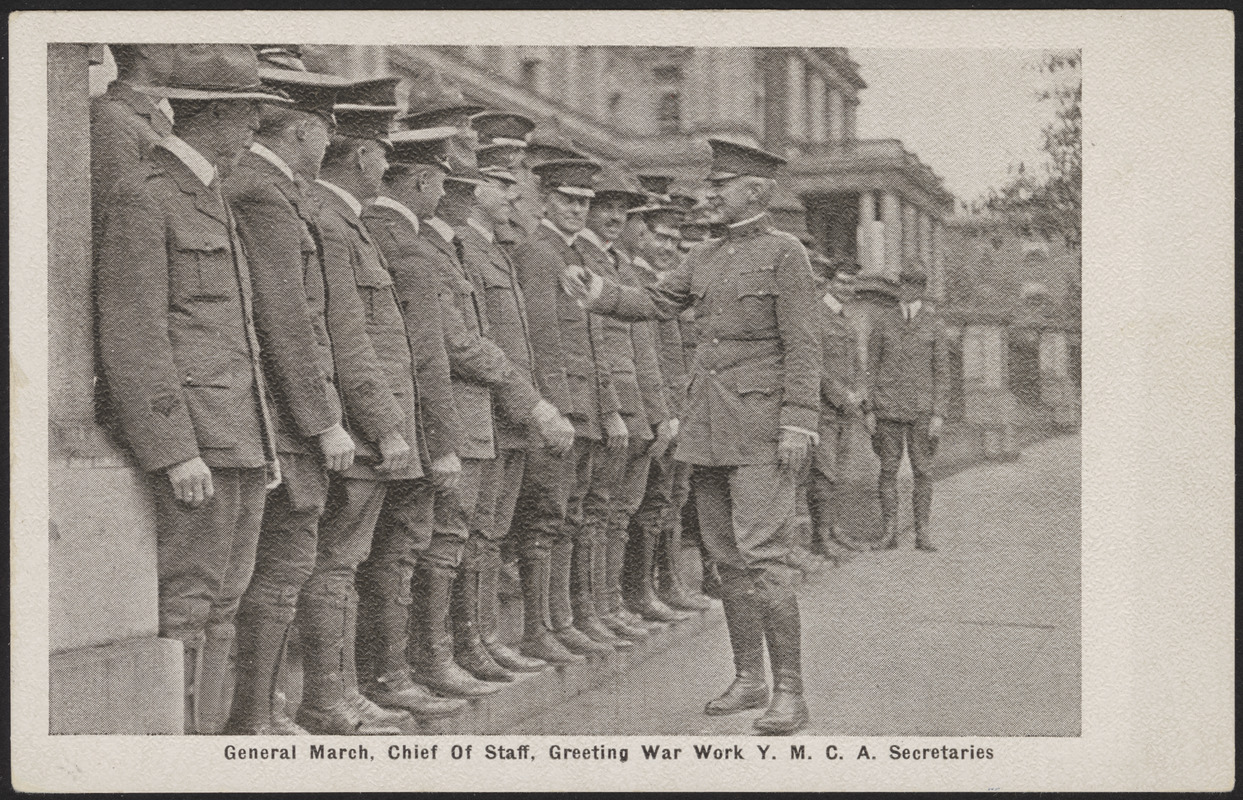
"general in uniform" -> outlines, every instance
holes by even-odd
[[[255,52],[243,45],[189,45],[179,48],[168,86],[157,89],[172,102],[177,122],[173,132],[139,164],[121,174],[105,203],[97,265],[100,353],[123,436],[149,480],[155,502],[160,635],[184,643],[187,732],[210,732],[220,718],[237,606],[251,576],[267,486],[280,478],[252,314],[250,273],[235,226],[219,190],[218,166],[229,167],[258,127],[260,102],[287,103],[286,99],[261,88]]]
[[[677,270],[643,293],[593,279],[586,295],[593,310],[630,319],[669,317],[686,308],[694,308],[700,337],[676,457],[695,466],[692,477],[702,534],[721,574],[723,598],[737,677],[723,695],[707,704],[707,714],[729,714],[765,705],[770,700],[762,662],[766,639],[775,682],[771,705],[754,725],[763,733],[787,734],[806,726],[808,715],[802,695],[799,612],[789,559],[788,522],[794,511],[795,483],[818,427],[819,368],[813,306],[815,295],[806,253],[796,238],[773,229],[765,211],[775,185],[773,177],[785,159],[753,148],[712,138],[713,158],[709,197],[728,226],[725,238],[697,247]]]

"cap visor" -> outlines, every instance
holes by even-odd
[[[384,113],[397,113],[401,109],[396,106],[389,106],[369,105],[345,103],[338,103],[334,105],[334,110],[338,112],[345,111],[354,111]]]
[[[726,172],[720,171],[722,172],[712,172],[707,176],[707,180],[711,182],[715,182],[729,180],[735,178],[740,177],[740,173]]]
[[[522,140],[503,137],[493,137],[488,144],[491,145],[502,145],[524,149],[528,147],[527,143]]]
[[[311,72],[292,69],[274,69],[261,67],[258,72],[261,79],[265,81],[330,88],[340,88],[351,85],[351,82],[332,74]]]
[[[667,236],[676,239],[681,239],[681,233],[679,229],[656,224],[652,230],[657,234]]]
[[[594,198],[596,195],[592,189],[572,186],[558,186],[555,190],[569,196],[589,198]]]
[[[294,101],[285,97],[260,91],[245,91],[203,90],[177,87],[133,86],[135,90],[149,95],[172,99],[199,100],[207,101],[214,100],[239,100],[256,101],[282,105],[292,105]]]

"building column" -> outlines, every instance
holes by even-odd
[[[881,196],[881,220],[884,226],[884,277],[896,282],[901,272],[903,252],[903,235],[902,202],[898,196],[890,192],[884,192]]]
[[[802,141],[806,139],[806,99],[805,66],[803,60],[794,52],[787,55],[786,77],[787,81],[786,99],[787,103],[787,131],[789,138]]]
[[[858,220],[856,230],[856,259],[864,275],[885,276],[885,240],[883,223],[877,221],[876,216],[877,204],[876,193],[872,191],[864,191],[858,195]]]
[[[940,220],[933,218],[931,222],[931,252],[930,295],[935,301],[940,302],[944,300],[945,284],[944,242],[944,225]]]
[[[846,121],[843,95],[837,88],[829,88],[828,93],[828,130],[830,140],[836,142],[841,141],[845,138]]]
[[[855,140],[856,136],[857,113],[858,103],[858,99],[853,99],[849,102],[845,103],[844,112],[844,123],[843,138],[846,140]]]
[[[814,142],[824,142],[829,137],[826,122],[826,84],[824,78],[819,72],[813,71],[809,77],[807,93],[810,121],[810,139]]]
[[[907,262],[913,262],[918,256],[918,209],[913,203],[902,201],[902,257],[904,267]]]
[[[932,240],[932,219],[926,211],[921,208],[918,212],[918,253],[926,271],[930,273],[933,269]]]
[[[709,73],[710,67],[710,58],[707,48],[693,48],[686,64],[683,98],[683,110],[688,131],[706,131],[709,127],[711,105]]]

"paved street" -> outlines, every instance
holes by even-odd
[[[906,550],[862,554],[850,564],[813,578],[801,587],[806,694],[813,721],[808,734],[883,735],[1073,736],[1079,733],[1079,683],[1080,443],[1077,435],[1053,439],[1029,447],[1016,462],[980,465],[938,482],[934,497],[933,530],[940,552],[929,554]],[[714,719],[701,714],[703,704],[727,685],[733,672],[720,610],[695,637],[652,657],[610,683],[526,720],[513,734],[749,734],[755,713]]]

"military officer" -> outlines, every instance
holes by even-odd
[[[266,490],[279,483],[279,469],[251,308],[252,292],[247,262],[231,216],[219,192],[219,180],[248,145],[259,122],[259,103],[287,104],[288,100],[261,87],[254,51],[243,45],[189,45],[179,46],[167,85],[158,89],[175,110],[175,129],[140,163],[122,171],[104,205],[97,268],[100,352],[124,439],[148,477],[156,508],[160,635],[185,645],[186,732],[214,732],[222,715],[226,669],[238,604],[252,573]]]
[[[297,618],[302,650],[304,677],[303,698],[296,720],[314,734],[377,734],[412,725],[409,713],[382,708],[360,692],[355,655],[356,631],[360,598],[355,586],[357,570],[369,555],[376,524],[391,481],[419,478],[424,473],[418,458],[411,356],[404,326],[383,257],[362,220],[363,201],[375,196],[387,165],[386,146],[381,140],[396,108],[368,102],[376,95],[391,97],[395,79],[373,79],[340,92],[334,107],[339,126],[327,149],[320,174],[309,192],[318,205],[325,280],[329,297],[328,324],[345,419],[356,446],[355,462],[330,484],[327,510],[320,524],[315,567],[299,598]],[[348,336],[342,327],[356,324],[357,315],[336,314],[337,302],[361,305],[366,337],[349,336],[359,344],[355,352],[340,346]]]
[[[898,547],[897,514],[897,472],[905,448],[912,467],[915,548],[935,552],[928,529],[932,497],[931,466],[944,421],[949,389],[948,350],[944,328],[936,312],[922,303],[927,277],[920,264],[908,264],[900,276],[898,307],[878,320],[868,338],[866,383],[869,409],[866,419],[872,435],[873,448],[881,462],[878,484],[882,515],[884,549]]]
[[[567,289],[597,312],[633,319],[670,316],[687,307],[696,308],[696,326],[701,334],[676,456],[691,464],[701,531],[721,573],[723,597],[736,669],[736,681],[704,710],[711,715],[735,713],[767,704],[769,697],[763,666],[763,643],[767,640],[775,681],[771,705],[754,725],[762,733],[789,734],[807,725],[808,713],[802,696],[800,622],[789,555],[788,522],[794,511],[796,479],[818,434],[818,358],[813,317],[814,290],[807,255],[796,238],[773,229],[765,212],[776,185],[774,175],[784,159],[764,151],[712,138],[713,161],[708,198],[728,228],[725,238],[697,247],[677,270],[643,293],[569,267],[565,273]]]
[[[531,176],[523,165],[527,143],[524,138],[535,128],[534,122],[523,115],[498,111],[487,111],[474,115],[470,120],[479,137],[479,145],[475,153],[477,164],[481,170],[500,169],[507,176],[501,179],[511,206],[507,221],[496,227],[495,233],[502,247],[512,252],[517,243],[523,240],[539,220],[524,217],[519,210],[523,194],[523,185],[531,185]]]
[[[581,255],[573,244],[585,224],[597,163],[580,159],[543,161],[534,168],[544,196],[543,217],[533,234],[516,250],[517,275],[526,299],[534,360],[534,373],[539,392],[572,421],[577,437],[572,451],[566,457],[546,450],[530,452],[515,523],[528,527],[535,539],[534,555],[521,564],[523,588],[548,586],[549,618],[554,633],[550,636],[542,618],[526,616],[521,652],[559,664],[581,659],[584,654],[613,652],[613,646],[594,640],[576,627],[571,600],[571,566],[576,540],[585,542],[591,531],[584,523],[582,504],[589,486],[596,443],[610,436],[618,447],[628,435],[617,409],[609,371],[603,365],[591,333],[587,311],[561,289],[562,274],[568,264],[581,266]],[[547,571],[547,581],[528,573],[536,568]],[[607,418],[608,433],[601,423]]]
[[[500,641],[498,633],[499,587],[503,543],[508,536],[521,559],[536,560],[536,546],[523,525],[510,529],[529,451],[546,447],[564,453],[574,444],[573,424],[558,413],[555,428],[546,436],[535,426],[505,412],[498,389],[493,389],[493,424],[496,458],[486,463],[472,525],[472,536],[477,531],[484,549],[480,558],[478,596],[479,637],[486,651],[499,666],[514,672],[540,672],[548,663],[513,650]],[[508,229],[512,211],[505,187],[515,185],[516,179],[501,163],[484,163],[502,155],[494,148],[518,147],[494,142],[478,150],[480,172],[490,179],[475,188],[475,202],[466,224],[455,229],[462,246],[462,263],[481,294],[486,308],[489,338],[503,350],[508,360],[530,384],[534,385],[531,369],[533,357],[523,294],[518,284],[511,259],[497,233]],[[542,591],[523,592],[525,614],[542,619],[548,614]],[[538,569],[527,569],[527,575],[539,575]]]
[[[838,528],[844,476],[850,449],[850,425],[867,410],[857,330],[849,316],[855,276],[861,267],[850,260],[825,260],[823,279],[818,281],[818,310],[822,345],[820,439],[814,451],[806,486],[808,510],[812,523],[812,550],[840,565],[855,557]]]
[[[271,390],[284,483],[269,496],[264,513],[254,574],[238,609],[238,660],[233,707],[226,731],[233,734],[306,733],[274,709],[275,681],[302,586],[314,567],[318,521],[327,499],[327,470],[342,471],[353,463],[354,444],[342,424],[340,403],[333,380],[333,359],[325,319],[325,295],[314,213],[304,192],[307,181],[316,179],[334,125],[333,108],[336,92],[349,82],[331,75],[268,67],[259,69],[264,84],[291,97],[291,107],[265,106],[255,141],[224,182],[223,191],[237,221],[239,236],[247,251],[253,290],[254,317],[267,384]],[[362,313],[357,314],[356,329],[362,335]]]
[[[532,170],[544,161],[587,158],[572,141],[548,127],[537,127],[526,135],[527,144],[518,162],[511,166],[518,181],[515,191],[516,197],[513,202],[515,224],[529,236],[536,230],[543,216],[543,194],[540,188],[540,179]]]

